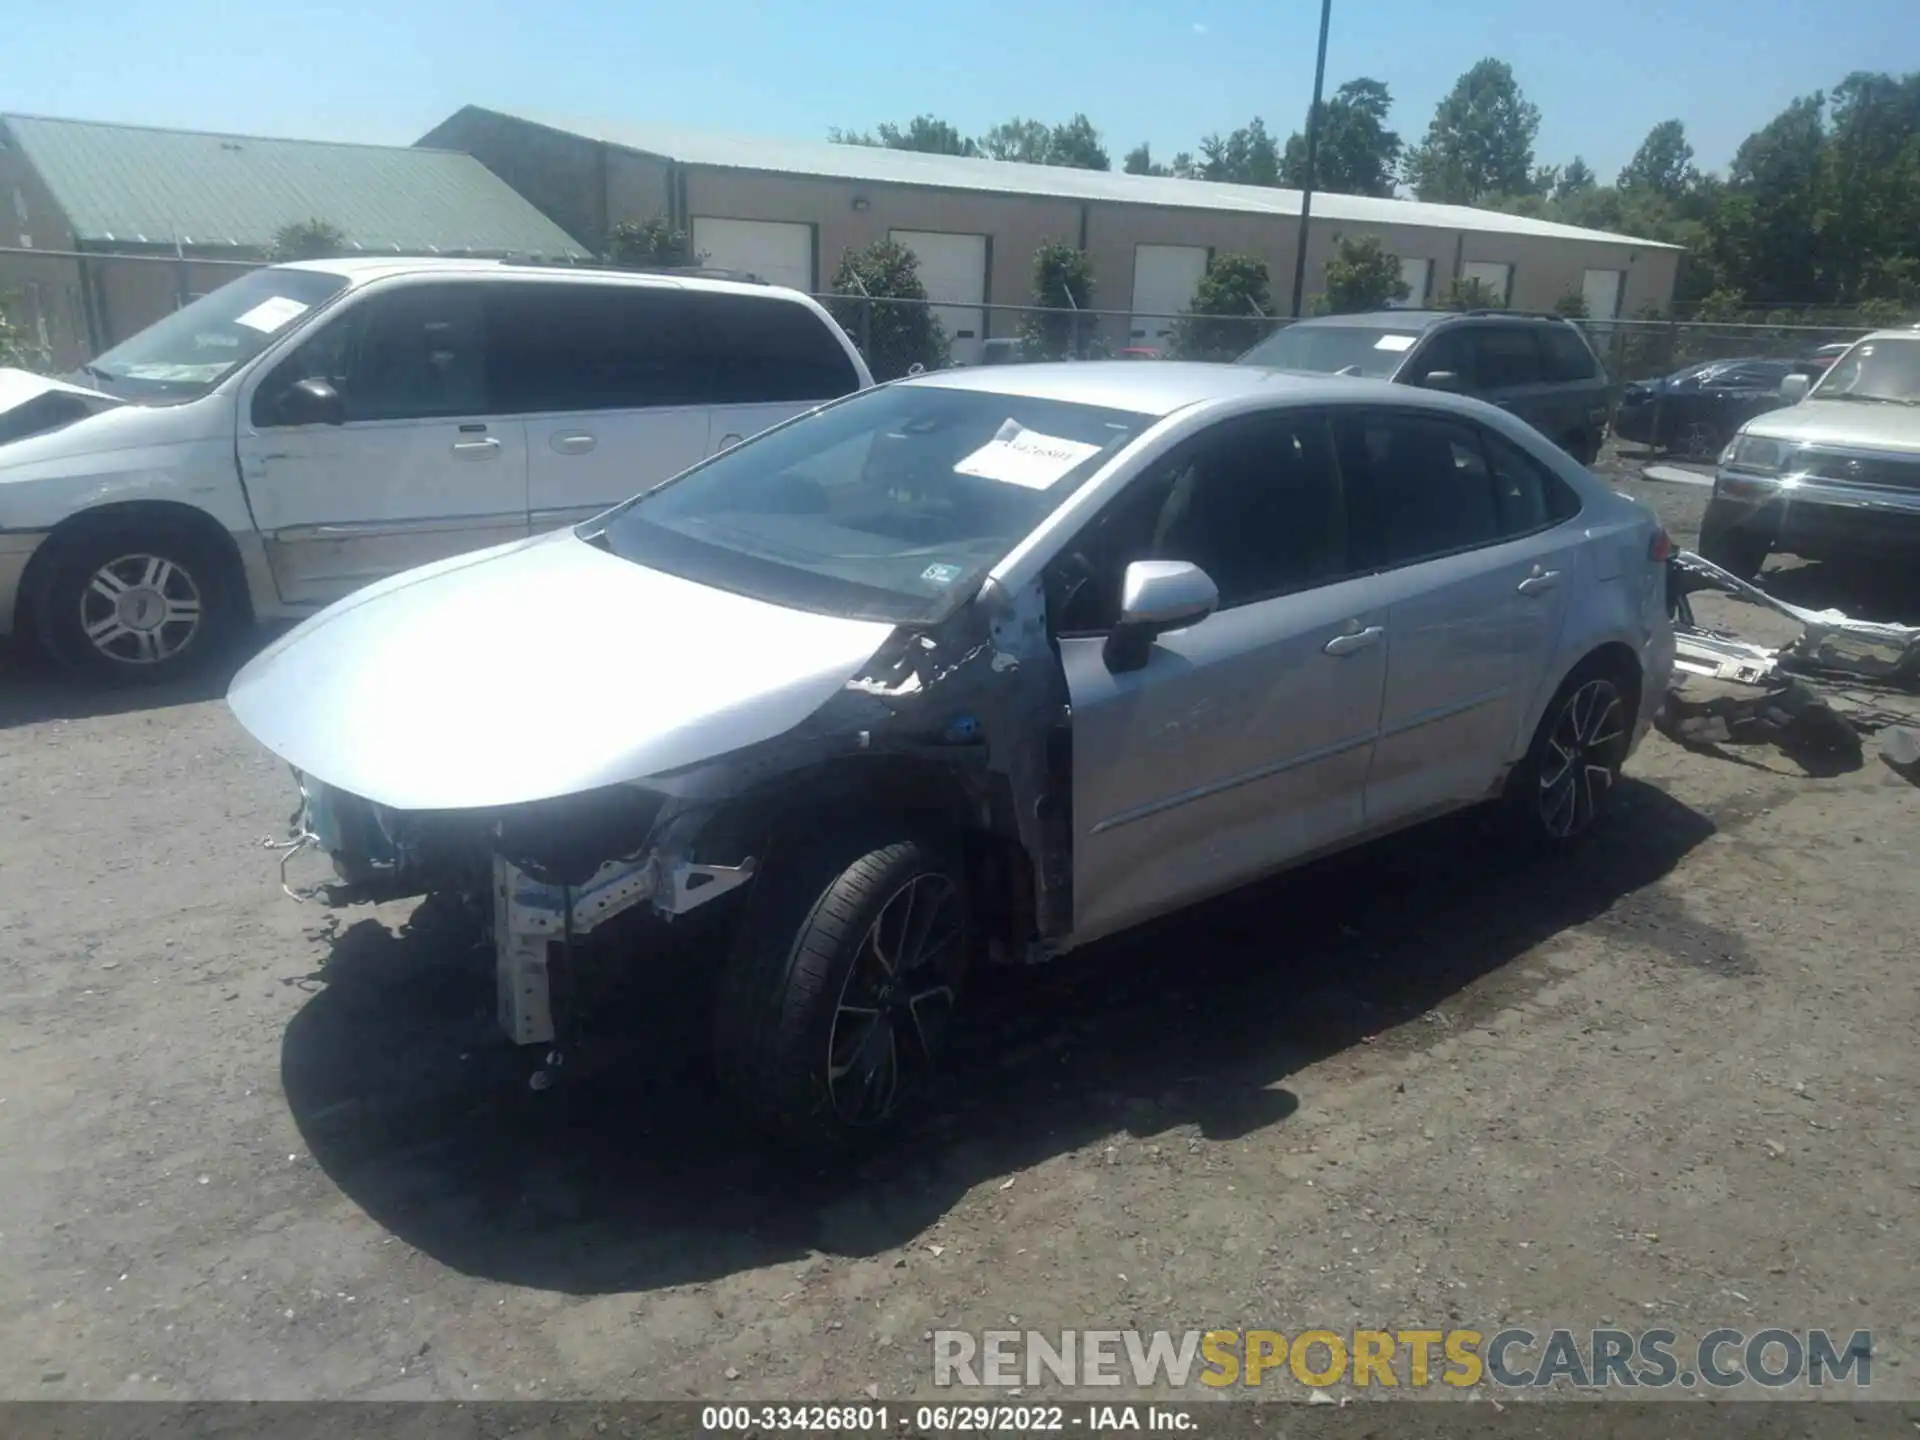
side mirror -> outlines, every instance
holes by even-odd
[[[1797,404],[1807,396],[1812,384],[1810,377],[1800,373],[1790,373],[1782,379],[1779,389],[1780,395],[1787,405]]]
[[[1464,393],[1465,387],[1459,373],[1441,370],[1429,372],[1421,382],[1421,387],[1449,393]]]
[[[1218,607],[1219,595],[1216,585],[1202,569],[1188,562],[1171,560],[1146,560],[1129,563],[1123,579],[1120,616],[1105,645],[1105,662],[1116,672],[1139,669],[1145,665],[1152,642],[1162,634],[1190,626],[1208,617]]]
[[[284,393],[277,408],[277,421],[284,425],[341,425],[346,421],[344,400],[330,383],[319,378],[306,378],[297,382]]]

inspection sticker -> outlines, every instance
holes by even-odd
[[[1007,419],[988,443],[954,465],[955,473],[982,477],[1037,490],[1048,488],[1076,466],[1099,451],[1100,446],[1047,435],[1027,429],[1012,419]]]
[[[286,297],[272,297],[236,318],[235,323],[269,334],[276,332],[310,308],[306,303]]]
[[[962,566],[936,562],[927,566],[920,576],[922,581],[943,587],[951,584],[964,573]]]
[[[1385,351],[1396,352],[1403,352],[1410,349],[1415,342],[1416,336],[1393,334],[1385,334],[1378,339],[1374,348]]]

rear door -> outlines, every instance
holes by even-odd
[[[689,290],[689,325],[682,343],[689,352],[688,362],[702,376],[712,407],[710,451],[718,451],[822,403],[859,390],[864,381],[845,344],[814,308],[770,291],[764,294]]]
[[[1340,455],[1350,489],[1355,550],[1359,563],[1379,570],[1373,581],[1386,612],[1387,666],[1385,697],[1364,799],[1368,824],[1393,823],[1483,799],[1502,773],[1562,618],[1579,557],[1577,532],[1563,526],[1571,491],[1544,489],[1547,477],[1512,446],[1464,419],[1443,412],[1369,406],[1339,413]]]
[[[495,412],[488,391],[484,283],[444,282],[382,284],[344,302],[285,358],[262,372],[242,393],[235,457],[281,600],[296,605],[324,604],[396,571],[527,534],[528,467],[524,426]],[[342,396],[345,423],[292,425],[281,420],[280,403],[297,380],[325,380]]]
[[[530,523],[536,532],[579,522],[677,474],[709,453],[712,384],[687,345],[695,324],[682,289],[670,283],[599,282],[558,278],[495,283],[488,287],[492,383],[499,409],[522,423],[526,434]]]
[[[1074,934],[1089,939],[1203,897],[1350,836],[1361,826],[1363,789],[1385,678],[1384,614],[1349,558],[1340,476],[1324,412],[1287,410],[1222,422],[1146,470],[1066,547],[1049,578],[1049,606],[1072,702]],[[1218,611],[1186,630],[1161,636],[1137,670],[1110,666],[1105,649],[1128,562],[1151,558],[1188,560],[1207,571],[1221,592]]]

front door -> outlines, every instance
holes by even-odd
[[[1049,607],[1060,646],[1072,707],[1075,939],[1090,939],[1202,898],[1333,844],[1360,829],[1364,783],[1385,684],[1384,612],[1372,605],[1370,581],[1355,575],[1347,545],[1344,500],[1326,416],[1286,409],[1224,422],[1151,468],[1066,547],[1049,580]],[[1114,669],[1104,651],[1127,562],[1150,558],[1188,560],[1207,571],[1221,592],[1218,612],[1186,630],[1159,637],[1140,669]]]
[[[1342,468],[1355,490],[1355,546],[1362,563],[1377,570],[1375,592],[1386,608],[1386,696],[1365,790],[1368,826],[1390,824],[1483,799],[1504,771],[1540,675],[1556,641],[1580,555],[1577,533],[1560,523],[1577,508],[1577,498],[1510,443],[1461,418],[1438,411],[1378,408],[1351,412],[1339,423]]]
[[[527,534],[527,451],[524,426],[493,411],[486,384],[486,330],[480,285],[439,283],[382,285],[349,302],[243,394],[236,451],[242,482],[282,600],[295,605],[327,604],[372,581],[407,568]],[[322,379],[338,390],[345,408],[343,424],[287,424],[279,417],[282,399],[295,382]]]

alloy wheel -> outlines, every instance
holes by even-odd
[[[202,594],[192,575],[176,562],[151,554],[130,554],[105,563],[91,576],[80,597],[80,626],[92,648],[119,665],[152,665],[172,659],[191,644],[200,631],[203,618]]]
[[[881,906],[861,943],[843,983],[828,1041],[828,1090],[837,1116],[845,1126],[861,1128],[879,1125],[890,1117],[903,1094],[932,1067],[954,1008],[964,956],[965,915],[963,898],[953,880],[941,873],[923,873],[906,880]]]
[[[1610,680],[1594,679],[1585,682],[1564,702],[1548,736],[1539,774],[1539,817],[1549,835],[1556,839],[1568,839],[1590,827],[1624,760],[1627,734],[1623,696]]]

